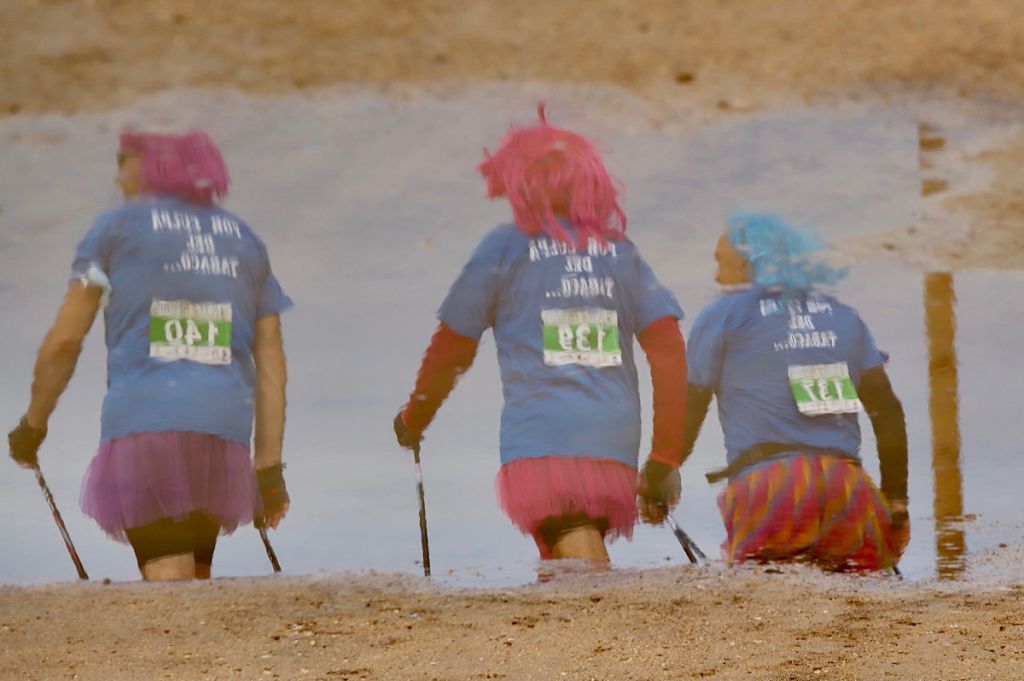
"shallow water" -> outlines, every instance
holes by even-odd
[[[117,130],[126,122],[181,128],[201,124],[222,144],[235,184],[226,206],[248,220],[268,244],[276,273],[298,305],[284,318],[290,377],[286,460],[293,510],[272,540],[287,573],[346,570],[419,572],[419,537],[412,461],[394,444],[390,421],[407,394],[447,286],[484,231],[507,215],[504,204],[486,201],[474,166],[505,130],[510,116],[528,122],[537,97],[549,100],[553,120],[594,135],[625,187],[631,235],[688,313],[683,330],[713,296],[711,252],[726,215],[737,207],[768,209],[820,227],[826,239],[840,240],[888,228],[963,218],[946,214],[935,196],[922,197],[922,180],[938,177],[960,192],[986,181],[985,169],[951,160],[950,146],[964,151],[983,146],[1010,125],[999,108],[908,101],[886,108],[865,104],[781,110],[713,121],[694,130],[650,125],[643,105],[618,92],[583,88],[547,91],[528,86],[489,86],[470,91],[398,96],[355,90],[328,91],[311,98],[254,99],[227,93],[167,93],[128,109],[93,115],[7,118],[0,129],[0,307],[6,319],[0,341],[0,416],[13,426],[26,405],[33,355],[59,303],[74,247],[96,213],[116,202],[112,181]],[[972,580],[972,568],[1001,544],[1021,545],[1024,509],[1017,501],[1024,467],[1018,444],[1024,435],[1012,357],[1024,324],[1024,274],[981,271],[958,273],[949,279],[955,294],[956,407],[946,402],[941,423],[959,426],[957,460],[934,456],[924,272],[878,262],[858,266],[839,288],[839,296],[860,310],[881,347],[893,355],[888,372],[908,414],[913,537],[901,567],[908,580]],[[492,339],[486,334],[475,366],[447,401],[423,443],[423,464],[434,575],[441,581],[468,586],[524,583],[536,579],[535,549],[497,510],[493,492],[501,395]],[[131,549],[112,542],[77,510],[78,484],[96,445],[104,376],[102,332],[93,330],[71,385],[54,416],[42,455],[43,469],[92,578],[136,579]],[[31,475],[7,462],[0,490],[12,510],[1,532],[8,550],[0,553],[0,582],[34,583],[74,579],[72,565]],[[712,415],[683,474],[684,498],[675,517],[712,559],[724,532],[703,473],[722,462],[721,435]],[[626,568],[685,564],[683,553],[667,528],[639,527],[633,540],[611,546],[612,561]],[[246,528],[220,542],[214,568],[217,575],[264,575],[271,570],[255,532]],[[940,158],[940,171],[922,170],[920,118],[934,122],[947,144],[924,150]],[[865,418],[864,459],[876,479],[878,466],[871,431]],[[935,484],[933,463],[946,471]],[[1017,577],[1006,569],[996,579]]]

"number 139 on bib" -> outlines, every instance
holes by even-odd
[[[542,311],[542,339],[545,365],[553,366],[575,364],[597,367],[620,366],[622,362],[616,311],[597,308],[579,308],[575,309],[551,309]]]

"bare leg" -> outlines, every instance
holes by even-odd
[[[608,564],[610,560],[601,532],[595,527],[591,525],[584,525],[572,529],[562,534],[552,547],[552,559],[585,559],[595,563]]]
[[[195,563],[194,573],[195,579],[208,580],[211,576],[211,565],[209,564]]]
[[[142,574],[145,581],[152,581],[190,580],[196,578],[196,567],[193,553],[189,553],[165,556],[147,561],[142,568]]]

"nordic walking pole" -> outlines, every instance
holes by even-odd
[[[431,575],[428,537],[425,506],[425,499],[423,481],[420,459],[420,448],[418,440],[412,447],[414,457],[417,485],[417,489],[419,505],[419,521],[421,537],[422,559],[424,576],[428,577]]]
[[[268,558],[270,561],[274,572],[277,573],[281,572],[281,567],[275,552],[269,540],[265,526],[262,521],[257,524],[257,528],[267,554]]]
[[[37,481],[49,506],[55,521],[61,534],[67,549],[75,565],[79,578],[83,580],[88,580],[89,578],[73,544],[51,492],[42,474],[40,467],[37,464],[32,467],[34,471]]]
[[[668,523],[691,563],[695,564],[698,563],[698,559],[706,561],[705,555],[681,528],[672,516],[670,514],[666,515]]]

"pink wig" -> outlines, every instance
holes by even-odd
[[[214,198],[223,198],[227,193],[229,178],[226,166],[219,150],[207,134],[201,131],[191,131],[183,135],[159,135],[122,131],[120,138],[121,152],[137,153],[141,158],[145,190],[160,194],[169,194],[197,203],[211,203]]]
[[[532,127],[511,129],[493,155],[485,149],[485,160],[477,167],[487,182],[488,198],[507,197],[512,207],[515,222],[518,228],[530,235],[542,233],[563,241],[571,240],[555,216],[564,215],[576,231],[577,242],[583,244],[591,235],[601,241],[617,239],[625,234],[627,223],[626,217],[617,200],[620,183],[608,173],[597,150],[587,139],[575,133],[548,125],[543,106],[538,106],[540,124]]]

